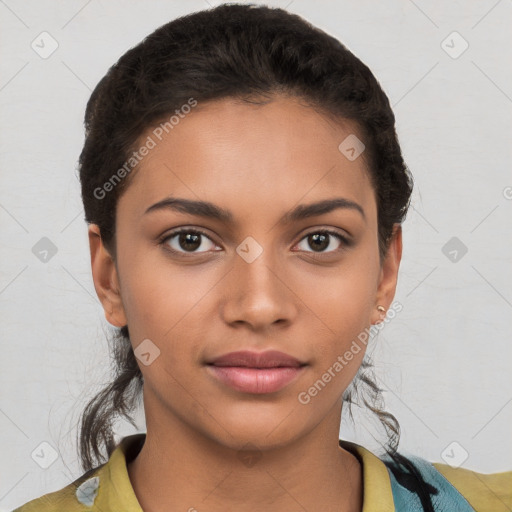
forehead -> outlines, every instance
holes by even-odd
[[[277,205],[276,213],[300,203],[306,203],[325,198],[342,196],[366,206],[370,210],[375,209],[374,194],[368,175],[364,152],[357,159],[349,159],[339,148],[346,140],[363,139],[355,122],[347,120],[336,122],[295,98],[278,97],[267,103],[256,105],[233,99],[226,99],[200,104],[166,125],[157,124],[145,132],[141,139],[142,143],[151,139],[151,148],[137,166],[127,190],[120,198],[118,208],[135,218],[140,217],[149,206],[169,196],[174,196],[205,200],[231,208],[226,205],[239,206],[241,215],[248,214],[251,209],[270,211],[272,205]]]

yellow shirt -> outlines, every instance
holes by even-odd
[[[145,438],[145,433],[124,437],[111,455],[107,463],[86,473],[69,485],[59,490],[31,501],[12,512],[143,512],[132,487],[127,470],[127,462],[137,456]],[[476,512],[512,512],[512,471],[490,474],[484,474],[461,468],[453,468],[447,464],[431,463],[435,468],[463,495]],[[388,469],[382,460],[365,448],[352,442],[340,440],[340,445],[355,455],[361,463],[363,471],[363,512],[395,512],[392,490]]]

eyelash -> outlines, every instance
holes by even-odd
[[[207,238],[212,242],[215,243],[207,233],[197,228],[179,228],[164,235],[159,239],[158,244],[164,246],[166,250],[170,251],[171,253],[186,257],[186,255],[204,254],[206,253],[201,253],[176,251],[167,245],[167,241],[182,233],[188,233],[199,234]],[[341,252],[352,245],[352,241],[335,231],[328,229],[319,229],[319,230],[308,232],[299,240],[299,243],[310,235],[317,234],[327,234],[339,240],[342,244],[340,248],[329,252],[324,252],[304,251],[315,256],[320,256],[323,254],[332,254],[337,252]]]

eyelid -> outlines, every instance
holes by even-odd
[[[311,234],[322,233],[327,233],[341,238],[344,242],[349,243],[351,242],[352,236],[347,232],[343,230],[343,233],[338,230],[334,228],[329,227],[325,227],[319,226],[321,227],[315,227],[305,232],[300,240],[307,236]]]

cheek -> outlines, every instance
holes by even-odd
[[[355,256],[352,260],[332,271],[329,275],[317,276],[304,281],[302,287],[304,300],[314,315],[323,320],[326,326],[336,333],[353,332],[365,327],[370,320],[373,304],[375,300],[376,284],[376,274],[368,264],[359,262]]]
[[[341,268],[328,279],[316,281],[316,285],[304,286],[306,303],[310,310],[307,314],[309,319],[308,332],[315,333],[315,325],[318,330],[315,335],[316,342],[314,351],[315,361],[315,374],[319,379],[326,371],[336,375],[330,387],[339,390],[347,386],[357,372],[366,351],[375,299],[376,283],[376,273],[369,264],[361,259]]]
[[[188,266],[177,267],[153,249],[150,256],[129,251],[125,252],[119,262],[119,270],[122,277],[122,298],[130,333],[132,343],[135,349],[142,340],[149,339],[157,346],[170,362],[175,361],[179,358],[189,357],[199,351],[199,343],[204,342],[205,330],[205,320],[213,311],[204,311],[208,307],[208,297],[213,291],[219,276],[210,270],[196,266]]]
[[[343,393],[351,383],[357,373],[366,352],[367,344],[369,340],[369,305],[366,290],[359,288],[343,287],[340,282],[338,295],[333,295],[327,300],[322,296],[321,310],[323,322],[317,332],[312,328],[308,329],[317,341],[312,352],[314,356],[309,377],[305,379],[299,390],[297,397],[300,403],[317,410],[317,414],[320,418],[333,404],[341,399]],[[318,328],[319,322],[315,317],[312,321]]]

